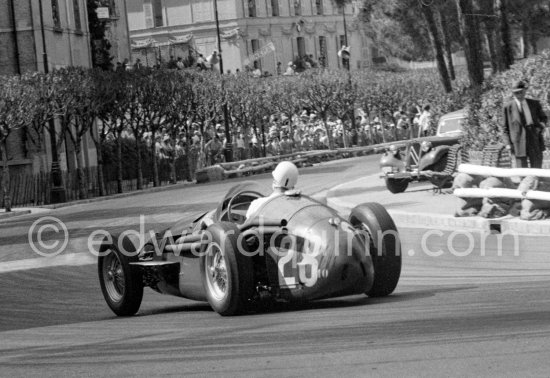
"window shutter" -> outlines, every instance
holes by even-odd
[[[145,2],[143,6],[145,18],[145,27],[146,29],[153,28],[154,26],[153,7],[151,2]]]

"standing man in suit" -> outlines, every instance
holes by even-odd
[[[527,88],[527,84],[523,81],[519,81],[512,87],[513,98],[505,105],[504,110],[503,138],[507,148],[511,153],[517,168],[523,168],[528,167],[528,160],[531,168],[542,168],[543,152],[545,149],[543,133],[544,129],[543,123],[547,123],[547,117],[543,110],[539,101],[532,99],[526,99],[525,95]]]

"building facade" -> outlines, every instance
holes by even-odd
[[[261,70],[276,74],[279,61],[284,71],[288,62],[307,56],[329,68],[338,68],[342,64],[337,53],[345,43],[347,33],[347,44],[350,48],[350,69],[359,69],[371,63],[370,43],[352,19],[358,5],[356,1],[339,10],[331,0],[217,0],[224,70],[233,72],[246,66],[258,65]],[[128,16],[133,60],[139,59],[146,64],[151,65],[167,61],[171,56],[184,58],[201,54],[206,57],[218,49],[215,16],[216,0],[135,0],[128,4]]]
[[[97,13],[100,20],[105,22],[105,38],[111,43],[110,54],[113,58],[112,62],[115,67],[117,62],[121,62],[131,57],[130,40],[128,25],[128,18],[127,3],[134,0],[96,0],[98,7]],[[99,43],[102,41],[92,41],[92,47],[95,43]]]
[[[50,71],[57,68],[73,66],[91,67],[91,55],[86,0],[0,0],[0,9],[8,11],[0,12],[0,75],[8,75]],[[30,146],[24,130],[19,129],[11,132],[6,144],[11,174],[35,173],[49,170],[52,161],[49,135],[45,132],[44,145],[39,148]],[[61,169],[70,171],[75,165],[74,146],[67,140],[61,152]],[[90,140],[85,139],[83,150],[83,160],[90,166],[95,166],[97,161],[95,150]]]

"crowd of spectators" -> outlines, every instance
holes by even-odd
[[[283,113],[264,117],[263,126],[245,130],[240,127],[230,128],[234,161],[256,158],[290,154],[296,152],[328,149],[330,144],[327,129],[331,134],[334,148],[343,148],[370,145],[428,135],[428,126],[430,122],[429,105],[424,106],[423,112],[415,105],[401,107],[394,114],[381,117],[370,117],[359,109],[354,128],[350,122],[330,117],[325,128],[323,120],[314,113],[304,110],[301,114],[288,117]],[[156,149],[160,161],[185,158],[192,177],[197,169],[226,161],[225,153],[227,142],[224,125],[220,123],[207,124],[201,132],[200,124],[189,122],[187,129],[189,134],[182,132],[174,138],[163,131],[156,137]],[[146,137],[147,143],[151,143],[150,138]]]

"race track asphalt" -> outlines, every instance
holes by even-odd
[[[129,318],[116,318],[103,302],[93,258],[83,258],[82,242],[95,227],[122,230],[128,225],[139,227],[139,214],[145,215],[148,225],[162,227],[182,217],[191,220],[198,213],[212,206],[235,181],[218,183],[59,209],[46,213],[65,221],[73,239],[65,255],[78,254],[75,261],[41,265],[26,241],[28,228],[40,215],[22,216],[0,224],[0,376],[224,376],[469,376],[548,376],[550,364],[550,326],[549,259],[546,254],[514,249],[509,242],[500,250],[498,235],[451,236],[452,229],[430,238],[427,246],[421,241],[428,230],[421,228],[400,229],[404,254],[402,279],[395,293],[389,297],[376,299],[360,296],[331,299],[302,305],[279,305],[240,317],[220,317],[207,304],[163,296],[147,290],[139,315]],[[372,156],[327,163],[302,170],[300,185],[305,193],[312,194],[377,171],[377,156]],[[252,178],[269,185],[269,175]],[[475,246],[468,255],[457,256],[471,245]],[[449,250],[449,239],[455,253]],[[23,259],[29,263],[17,266]]]

